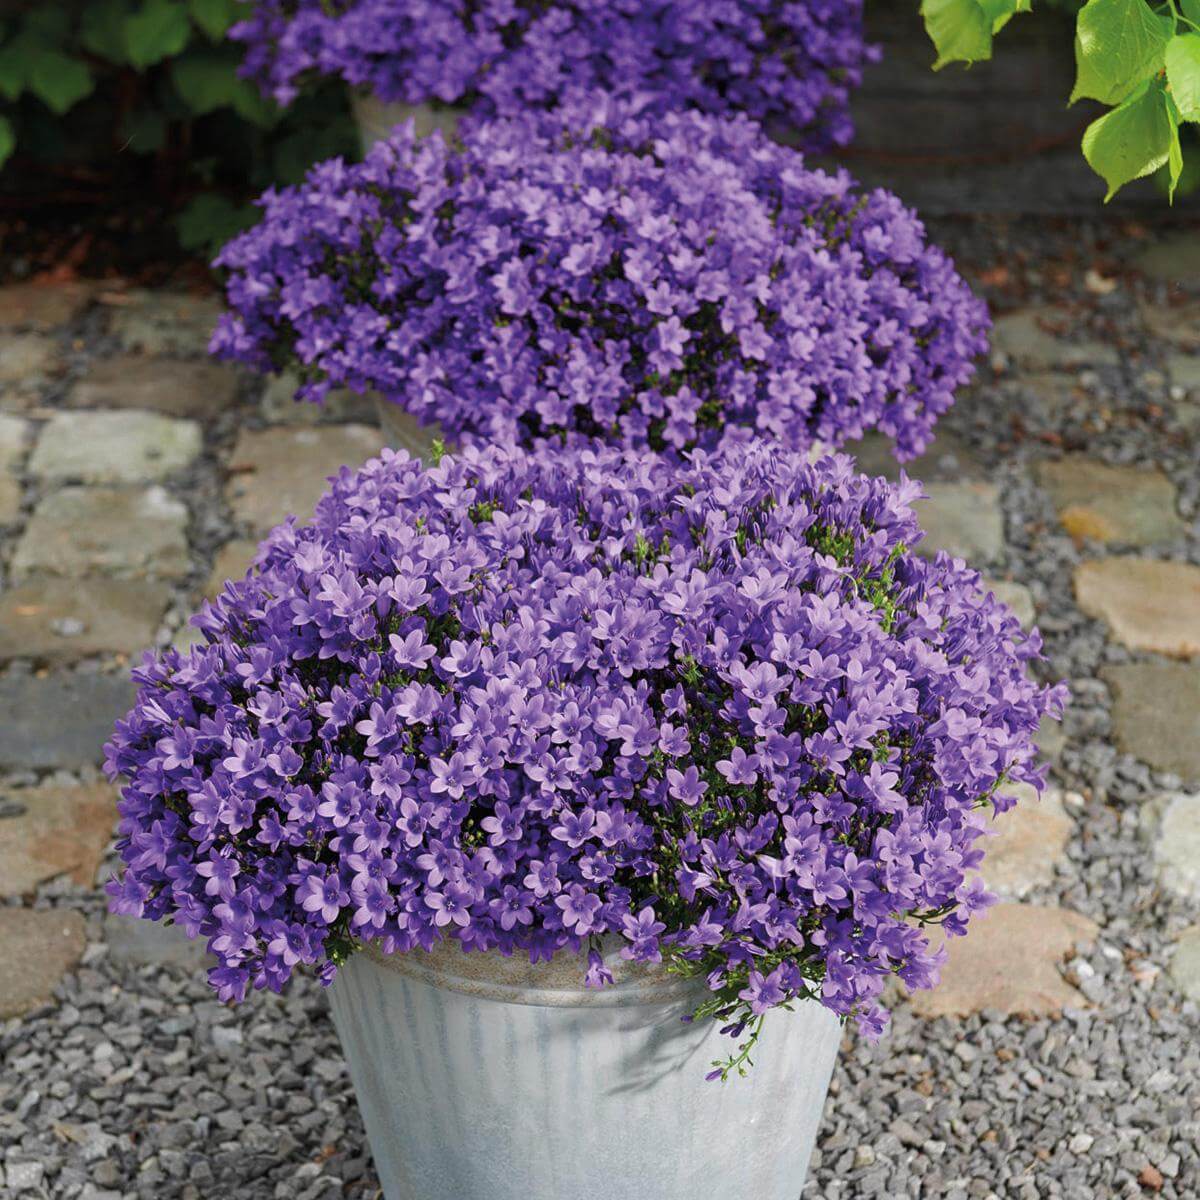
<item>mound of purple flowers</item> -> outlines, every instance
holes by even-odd
[[[544,436],[580,434],[634,448],[687,450],[758,433],[800,449],[815,439],[837,446],[876,427],[893,437],[901,459],[919,453],[985,344],[986,312],[911,211],[885,191],[858,193],[847,176],[808,169],[799,153],[771,142],[752,123],[689,114],[631,118],[601,104],[593,115],[573,119],[578,135],[540,133],[536,121],[499,121],[473,129],[460,153],[402,126],[359,166],[331,160],[314,168],[304,185],[264,196],[265,220],[221,251],[230,306],[212,341],[214,353],[268,371],[298,362],[309,380],[300,394],[318,400],[332,384],[377,391],[426,422],[437,422],[452,441],[531,442]]]
[[[915,988],[933,985],[940,960],[920,924],[938,920],[953,934],[990,899],[977,875],[981,836],[1009,781],[1039,782],[1033,738],[1043,714],[1061,708],[1062,690],[1038,687],[1025,674],[1040,645],[961,562],[921,560],[909,548],[921,536],[909,506],[919,486],[861,478],[845,456],[810,465],[797,453],[759,444],[673,466],[658,456],[603,448],[550,458],[494,448],[468,450],[429,469],[392,452],[336,479],[310,526],[280,525],[261,549],[258,567],[196,618],[208,644],[144,663],[138,700],[105,749],[108,773],[128,777],[121,800],[123,876],[109,886],[116,911],[178,922],[220,959],[210,976],[222,999],[241,999],[249,986],[280,988],[299,964],[318,964],[325,979],[354,944],[376,940],[390,953],[455,938],[467,949],[548,956],[560,947],[593,948],[590,983],[606,982],[596,939],[611,934],[637,962],[668,961],[706,975],[715,1010],[741,1023],[788,999],[811,994],[875,1032],[885,1020],[877,998],[893,974]]]
[[[743,113],[800,134],[811,149],[849,142],[853,130],[847,108],[850,89],[859,83],[863,64],[872,56],[863,39],[861,0],[543,0],[406,0],[258,0],[250,17],[233,28],[231,36],[247,45],[244,71],[282,103],[289,103],[306,76],[334,75],[387,101],[465,106],[484,115],[510,115],[553,108],[586,89],[632,99],[656,113],[693,106],[712,113]]]

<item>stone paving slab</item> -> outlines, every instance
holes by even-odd
[[[228,580],[240,580],[252,566],[257,554],[259,543],[252,539],[235,539],[221,547],[216,556],[213,567],[204,589],[204,597],[211,599],[219,595]]]
[[[1011,362],[1039,370],[1073,370],[1085,367],[1118,365],[1120,359],[1117,349],[1109,344],[1091,339],[1080,341],[1068,341],[1057,332],[1064,326],[1064,315],[1061,310],[1047,305],[1020,310],[995,318],[992,339],[993,350]]]
[[[1185,536],[1188,528],[1177,513],[1175,490],[1170,480],[1160,471],[1129,466],[1111,466],[1080,454],[1038,464],[1036,475],[1039,484],[1049,492],[1064,528],[1078,544],[1088,539],[1104,543],[1144,546],[1173,541]]]
[[[1064,807],[1064,794],[1061,789],[1049,787],[1039,797],[1032,786],[1022,784],[1009,786],[1003,792],[1017,796],[1017,807],[988,822],[989,837],[979,843],[986,855],[980,874],[989,890],[1006,897],[1022,898],[1034,889],[1048,885],[1054,877],[1057,865],[1066,861],[1066,848],[1075,831],[1075,825]],[[1075,806],[1082,806],[1082,797],[1071,795]]]
[[[1018,582],[986,578],[982,581],[984,588],[991,592],[999,601],[1009,607],[1025,629],[1030,629],[1035,623],[1035,608],[1032,594],[1028,587]]]
[[[0,525],[15,524],[20,518],[22,502],[22,489],[18,480],[8,476],[0,475]]]
[[[1196,926],[1184,931],[1180,936],[1176,944],[1169,967],[1169,975],[1176,988],[1188,999],[1200,1003],[1200,926]]]
[[[165,357],[203,356],[223,306],[216,297],[155,290],[134,289],[124,293],[101,296],[111,306],[110,330],[124,350]]]
[[[71,910],[33,910],[11,907],[0,907],[0,959],[5,969],[0,972],[0,1019],[18,1016],[49,1001],[54,989],[64,974],[78,963],[85,949],[85,923],[81,915]]]
[[[0,594],[0,661],[19,658],[55,664],[71,663],[93,655],[110,654],[135,655],[152,645],[170,599],[170,588],[163,583],[109,579],[69,580],[51,578],[33,578]]]
[[[103,759],[103,745],[112,732],[113,723],[131,708],[136,690],[127,675],[75,672],[37,676],[6,674],[0,680],[0,768],[19,770],[77,769],[87,765],[99,765]]]
[[[70,486],[52,492],[38,504],[14,553],[11,572],[17,581],[38,573],[74,577],[101,574],[124,578],[171,578],[186,574],[191,564],[185,533],[187,522],[187,508],[163,488],[131,489]]]
[[[238,393],[238,375],[234,369],[212,362],[185,360],[164,360],[131,354],[97,361],[71,386],[66,402],[70,407],[78,409],[103,409],[130,408],[156,412],[169,416],[210,420],[234,406]]]
[[[33,392],[58,365],[58,346],[52,338],[39,333],[9,334],[0,333],[0,397],[8,398],[9,393]]]
[[[0,471],[11,471],[24,455],[31,423],[23,418],[0,412]]]
[[[1186,284],[1193,287],[1200,278],[1200,241],[1192,230],[1188,230],[1166,236],[1157,237],[1135,257],[1134,264],[1137,269],[1150,278],[1160,282]]]
[[[1139,307],[1141,319],[1151,334],[1169,343],[1178,349],[1193,351],[1200,350],[1200,301],[1192,301],[1178,305],[1164,305],[1156,303],[1143,302]]]
[[[316,502],[327,488],[327,480],[345,465],[357,467],[385,445],[380,429],[352,424],[317,428],[277,428],[259,431],[243,431],[239,436],[230,464],[231,479],[226,491],[237,520],[256,533],[264,533],[291,514],[305,522],[311,517]]]
[[[1157,876],[1163,888],[1186,900],[1200,902],[1200,794],[1177,792],[1158,797],[1147,804],[1144,814],[1144,825],[1152,841]]]
[[[295,394],[300,384],[299,377],[290,371],[268,377],[262,395],[260,407],[265,419],[274,424],[312,425],[327,421],[343,421],[373,424],[378,419],[373,397],[356,393],[347,389],[338,389],[330,392],[321,404],[295,400]]]
[[[1113,692],[1112,728],[1118,748],[1157,769],[1178,775],[1188,783],[1200,783],[1200,663],[1153,661],[1110,666],[1101,673]]]
[[[927,536],[916,546],[917,552],[931,559],[940,549],[975,566],[1000,558],[1004,549],[1003,520],[997,487],[989,483],[970,483],[936,482],[927,485],[928,499],[917,502],[915,508],[917,519]]]
[[[1074,581],[1076,600],[1084,614],[1107,622],[1113,637],[1125,647],[1177,657],[1200,655],[1200,567],[1185,563],[1121,556],[1083,562],[1077,567]]]
[[[172,966],[185,968],[192,972],[199,972],[216,963],[216,959],[208,955],[204,939],[189,939],[180,927],[108,913],[104,919],[104,939],[110,955],[118,961],[138,965]]]
[[[32,893],[38,884],[62,875],[69,875],[78,886],[93,887],[100,862],[109,843],[118,818],[115,789],[104,784],[78,786],[46,786],[18,789],[3,793],[4,811],[12,815],[0,816],[0,894],[10,898]]]
[[[127,409],[116,411],[58,413],[44,427],[29,462],[29,472],[35,476],[56,482],[75,481],[98,484],[129,484],[159,481],[188,467],[202,450],[202,430],[197,422],[165,416],[159,413]]]
[[[874,432],[867,434],[861,441],[847,445],[843,451],[854,456],[862,472],[873,477],[882,476],[895,482],[903,471],[908,477],[924,481],[957,481],[986,478],[987,470],[977,453],[960,437],[948,430],[938,430],[931,445],[924,454],[904,464],[898,463],[893,454],[894,445],[891,439]]]
[[[1087,1007],[1086,998],[1064,978],[1060,968],[1077,943],[1092,944],[1099,930],[1093,921],[1073,911],[1053,906],[1002,902],[974,921],[966,937],[949,939],[949,954],[938,989],[914,993],[911,1006],[922,1017],[965,1016],[991,1009],[1009,1015],[1058,1016],[1064,1007]]]
[[[0,328],[29,329],[45,332],[71,321],[83,310],[95,294],[96,286],[89,281],[69,281],[57,283],[27,282],[0,287]]]

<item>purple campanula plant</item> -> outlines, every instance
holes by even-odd
[[[879,999],[889,978],[932,987],[944,952],[931,947],[928,924],[958,935],[991,899],[977,873],[988,822],[1011,806],[1007,783],[1041,783],[1034,740],[1042,716],[1059,715],[1066,691],[1037,685],[1026,673],[1041,645],[960,560],[916,556],[915,483],[863,478],[844,455],[810,464],[802,454],[760,442],[674,464],[655,454],[602,447],[539,456],[501,447],[471,448],[430,468],[393,451],[335,479],[310,525],[281,524],[261,547],[257,566],[194,619],[207,644],[150,657],[135,673],[140,696],[105,748],[107,773],[124,777],[120,849],[126,868],[108,887],[115,911],[178,923],[218,958],[209,978],[223,1000],[241,1000],[249,987],[279,989],[299,965],[313,965],[327,982],[346,953],[367,941],[400,953],[453,937],[466,948],[545,958],[562,948],[590,952],[589,983],[606,982],[601,940],[617,940],[625,957],[703,976],[713,996],[699,1011],[722,1018],[738,1036],[770,1009],[810,995],[875,1036],[887,1020]],[[741,1065],[745,1047],[717,1072]]]
[[[633,100],[653,115],[691,107],[716,114],[742,113],[799,137],[808,149],[824,149],[849,142],[853,129],[848,110],[849,95],[874,52],[864,42],[861,0],[492,0],[258,0],[248,18],[234,27],[231,35],[246,45],[244,72],[282,103],[289,103],[306,77],[333,75],[386,101],[465,107],[486,117],[557,108],[585,90]]]
[[[681,451],[759,435],[796,447],[840,445],[875,427],[891,437],[902,460],[920,452],[986,345],[987,312],[911,212],[886,191],[859,192],[844,172],[832,175],[807,168],[800,153],[773,143],[751,122],[682,113],[650,119],[601,103],[576,110],[565,134],[531,119],[477,125],[458,152],[403,125],[359,166],[332,160],[313,169],[303,185],[263,196],[264,220],[221,251],[231,312],[223,317],[211,344],[216,355],[267,371],[298,365],[307,379],[300,396],[317,401],[333,385],[376,391],[460,443],[476,440],[529,444],[547,436],[581,435],[635,448]]]

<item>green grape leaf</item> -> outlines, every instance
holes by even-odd
[[[1200,121],[1200,33],[1186,33],[1174,37],[1167,46],[1165,57],[1167,80],[1174,103],[1181,118],[1187,121]]]
[[[193,21],[212,41],[221,41],[229,28],[234,22],[238,14],[237,0],[188,0],[188,7]]]
[[[16,146],[16,137],[14,127],[8,118],[0,115],[0,168],[12,154]]]
[[[93,90],[94,81],[88,68],[84,63],[57,50],[41,47],[28,51],[27,76],[29,89],[57,114],[62,115]]]
[[[933,69],[938,70],[952,62],[970,63],[991,59],[994,24],[977,0],[922,0],[921,12],[927,32],[938,54]]]
[[[1088,97],[1110,105],[1119,105],[1162,69],[1166,47],[1173,33],[1173,21],[1153,12],[1145,0],[1089,0],[1077,18],[1076,52],[1077,80],[1069,102]]]
[[[1083,135],[1082,149],[1089,166],[1104,179],[1108,187],[1105,203],[1109,201],[1124,184],[1152,173],[1169,162],[1172,134],[1176,128],[1168,107],[1167,98],[1162,86],[1147,86],[1113,110],[1090,124]]]
[[[263,98],[251,84],[236,75],[237,57],[235,52],[215,48],[191,52],[178,58],[172,65],[171,72],[176,91],[194,113],[204,115],[222,107],[232,107],[244,118],[259,126],[270,126],[281,117],[278,108]]]
[[[1032,0],[976,0],[987,18],[992,22],[992,30],[994,34],[1000,32],[1017,13],[1031,11]]]
[[[141,9],[124,20],[125,40],[130,63],[140,70],[180,53],[186,46],[191,34],[191,28],[186,8],[179,0],[146,0]]]
[[[0,48],[0,95],[11,101],[17,99],[26,88],[28,81],[29,66],[28,59],[19,42],[15,42]]]
[[[1180,6],[1183,16],[1195,24],[1200,26],[1200,0],[1181,0]]]
[[[225,242],[253,224],[259,212],[253,205],[238,206],[218,194],[209,192],[196,195],[174,219],[181,244],[187,250],[203,250],[212,255]]]
[[[129,60],[124,25],[129,6],[126,0],[89,0],[83,11],[80,21],[80,39],[84,47],[92,53],[109,62],[125,65]]]

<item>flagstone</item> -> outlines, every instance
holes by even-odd
[[[88,303],[95,290],[94,284],[81,280],[56,283],[25,282],[0,287],[0,328],[28,328],[44,332],[74,319]]]
[[[14,523],[19,520],[22,502],[22,489],[18,480],[10,476],[0,475],[0,525]]]
[[[162,583],[98,578],[85,581],[35,577],[0,594],[0,661],[19,658],[58,664],[71,662],[97,654],[136,654],[151,645],[170,600],[170,588]]]
[[[1156,769],[1178,775],[1189,783],[1200,783],[1200,663],[1186,662],[1148,661],[1110,666],[1101,673],[1113,692],[1112,719],[1113,738],[1120,750],[1141,760]]]
[[[922,455],[906,463],[898,463],[894,456],[894,440],[876,432],[867,433],[860,441],[848,444],[842,449],[856,458],[862,472],[873,477],[882,476],[895,481],[902,471],[910,477],[924,481],[953,481],[982,478],[988,473],[976,450],[952,431],[937,431],[933,442]]]
[[[1176,943],[1169,967],[1169,975],[1176,988],[1187,998],[1200,1003],[1200,926],[1193,926],[1182,933]]]
[[[0,1020],[19,1016],[48,1002],[55,988],[65,974],[78,964],[86,947],[85,921],[77,911],[62,909],[34,910],[11,906],[0,907],[0,959],[5,969],[0,971]]]
[[[7,809],[15,814],[0,818],[0,896],[13,897],[31,893],[40,883],[67,874],[79,885],[91,887],[118,818],[115,789],[106,784],[74,786],[45,786],[12,790],[4,794]]]
[[[1200,300],[1178,305],[1169,305],[1146,301],[1139,303],[1139,310],[1143,323],[1150,334],[1169,342],[1178,349],[1191,351],[1200,350]]]
[[[1087,1007],[1087,999],[1062,976],[1061,965],[1077,944],[1092,944],[1099,930],[1093,921],[1073,911],[1054,906],[1003,901],[972,921],[968,935],[949,940],[947,961],[937,989],[913,993],[912,1006],[923,1017],[964,1016],[990,1009],[1009,1015],[1051,1016],[1060,1014],[1064,1007]]]
[[[1166,890],[1186,900],[1200,901],[1200,794],[1177,792],[1158,796],[1147,804],[1144,817],[1153,839],[1156,872],[1160,882]]]
[[[1034,623],[1035,613],[1033,597],[1028,587],[1018,582],[986,578],[982,581],[984,588],[992,592],[999,601],[1009,607],[1025,629],[1030,629]]]
[[[1200,354],[1189,354],[1177,353],[1168,356],[1166,362],[1167,371],[1173,383],[1189,391],[1200,391]]]
[[[31,422],[16,416],[0,412],[0,471],[11,470],[19,461],[24,453]]]
[[[380,430],[357,424],[314,427],[281,427],[258,431],[243,431],[239,436],[230,464],[231,479],[226,492],[236,518],[253,532],[264,533],[289,515],[296,515],[303,522],[310,519],[317,500],[327,488],[327,479],[346,465],[357,467],[385,445]]]
[[[1064,793],[1059,788],[1047,787],[1039,797],[1031,786],[1017,783],[1002,790],[1017,797],[1017,806],[988,822],[988,836],[977,843],[986,856],[980,873],[988,888],[1000,895],[1019,899],[1034,889],[1049,884],[1054,877],[1056,865],[1066,860],[1066,847],[1076,828],[1064,807]]]
[[[1047,306],[1028,308],[995,318],[992,339],[993,350],[1002,354],[1008,359],[1023,366],[1041,370],[1074,370],[1084,366],[1115,365],[1119,362],[1118,352],[1112,345],[1092,339],[1069,341],[1056,333],[1064,318],[1061,310]]]
[[[113,723],[131,708],[136,691],[126,672],[111,674],[72,672],[29,676],[8,673],[0,677],[0,768],[27,770],[77,769],[86,765],[99,765],[103,759],[103,744],[111,734]]]
[[[259,543],[252,539],[234,539],[220,548],[214,561],[213,567],[205,586],[204,593],[206,598],[215,598],[223,589],[225,583],[230,580],[241,580],[253,563],[258,551]]]
[[[1117,641],[1131,649],[1151,651],[1174,657],[1200,656],[1200,567],[1185,563],[1120,556],[1083,562],[1076,568],[1074,581],[1077,603],[1088,616],[1104,620]]]
[[[139,409],[177,417],[210,419],[234,406],[238,392],[238,375],[234,369],[214,362],[187,360],[165,360],[130,354],[96,361],[70,389],[65,403],[75,409]]]
[[[989,483],[967,482],[934,482],[927,485],[928,499],[917,502],[915,509],[918,520],[927,535],[917,546],[918,552],[932,558],[938,550],[944,550],[952,556],[963,558],[973,566],[1001,557],[1004,548],[1003,523],[997,486]]]
[[[18,581],[36,573],[73,577],[101,574],[124,578],[174,578],[185,574],[190,567],[186,537],[187,511],[184,505],[159,486],[142,489],[70,486],[51,492],[38,504],[14,553],[11,572]]]
[[[1194,230],[1189,229],[1175,234],[1156,236],[1153,242],[1138,254],[1134,260],[1135,267],[1149,277],[1160,282],[1194,285],[1200,277],[1200,238]]]
[[[202,448],[202,433],[198,422],[165,416],[159,413],[134,410],[65,412],[56,414],[44,428],[29,462],[30,474],[53,481],[81,481],[87,483],[137,483],[158,481],[184,469],[198,456]]]
[[[172,291],[136,289],[106,299],[112,306],[110,330],[124,349],[159,356],[201,356],[207,353],[208,343],[222,309],[221,301],[211,296],[198,296]]]
[[[0,385],[10,385],[19,390],[31,388],[40,384],[57,362],[57,344],[52,338],[38,333],[0,334]]]
[[[1062,459],[1040,463],[1035,471],[1039,484],[1049,492],[1063,526],[1077,543],[1086,540],[1142,546],[1178,539],[1186,535],[1187,527],[1177,513],[1175,488],[1160,470],[1127,466],[1112,466],[1081,455],[1070,455]]]

